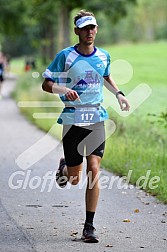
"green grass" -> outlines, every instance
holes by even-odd
[[[16,74],[19,74],[20,75],[24,73],[25,59],[21,57],[21,58],[12,59],[10,63],[10,71]]]
[[[152,91],[151,95],[133,114],[126,118],[120,117],[110,109],[110,118],[116,122],[117,128],[115,134],[108,140],[104,158],[102,163],[104,167],[120,175],[127,175],[129,170],[133,170],[131,182],[135,184],[140,177],[146,175],[147,171],[151,169],[150,177],[159,176],[160,180],[156,189],[150,189],[147,184],[146,190],[157,197],[165,203],[167,203],[167,157],[166,148],[167,132],[163,125],[158,123],[158,119],[156,117],[148,116],[148,114],[158,114],[163,111],[165,112],[167,108],[166,96],[167,84],[166,59],[167,59],[167,43],[163,42],[158,43],[130,45],[107,47],[106,49],[109,51],[113,61],[119,59],[127,60],[133,66],[133,76],[129,83],[119,87],[127,92],[127,94],[140,83],[146,83],[151,87]]]
[[[163,202],[167,204],[167,158],[166,147],[167,135],[166,129],[163,124],[158,123],[158,118],[154,116],[149,116],[148,114],[158,114],[163,111],[165,112],[167,108],[166,96],[167,84],[167,73],[166,69],[167,49],[167,42],[159,42],[159,43],[115,45],[105,47],[109,52],[111,56],[111,63],[118,59],[122,59],[128,61],[131,65],[133,69],[133,75],[131,79],[127,84],[121,85],[118,87],[127,94],[133,90],[137,86],[141,83],[145,83],[149,85],[152,90],[151,96],[137,109],[129,116],[125,118],[120,116],[111,108],[108,109],[110,117],[116,124],[116,130],[112,136],[107,140],[105,154],[101,165],[106,169],[119,175],[127,175],[130,169],[132,170],[131,183],[136,184],[141,176],[145,176],[150,169],[149,178],[145,190],[155,196]],[[42,92],[41,88],[42,78],[38,79],[33,79],[30,72],[23,77],[19,80],[18,87],[15,93],[15,97],[17,101],[23,100],[52,101],[59,97]],[[57,112],[59,109],[51,108],[22,108],[22,112],[26,114],[30,120],[43,130],[47,131],[56,123],[56,119],[34,119],[31,115],[35,112]],[[149,185],[150,179],[155,176],[159,176],[160,180],[158,183],[154,183],[158,186],[154,189],[151,189]],[[56,130],[50,133],[60,139],[61,137],[61,128],[58,124]],[[115,99],[111,94],[111,99]]]

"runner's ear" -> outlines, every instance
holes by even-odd
[[[75,34],[78,35],[78,28],[75,27],[74,30]]]

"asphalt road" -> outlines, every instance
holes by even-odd
[[[119,189],[119,177],[112,185],[111,180],[116,178],[112,174],[102,170],[102,177],[108,178],[108,183],[101,189],[98,207],[95,217],[95,226],[100,239],[99,244],[86,244],[80,240],[85,216],[84,195],[85,188],[84,179],[84,171],[82,181],[79,185],[65,188],[66,189],[59,189],[54,181],[55,171],[62,153],[62,147],[55,139],[41,131],[31,124],[20,114],[16,103],[10,97],[10,93],[14,87],[15,83],[14,79],[10,78],[4,82],[3,91],[3,99],[0,100],[0,120],[1,124],[0,139],[0,251],[7,252],[27,252],[31,251],[42,252],[60,252],[65,251],[72,252],[77,251],[84,252],[95,251],[102,252],[106,251],[121,252],[150,252],[154,251],[159,252],[167,251],[167,206],[160,203],[155,198],[148,195],[144,192],[131,187]]]

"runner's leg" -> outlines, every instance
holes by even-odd
[[[66,165],[65,167],[64,165],[62,172],[63,176],[67,177],[67,180],[73,185],[75,185],[79,182],[81,175],[83,163],[83,157],[82,155],[78,153],[77,147],[80,142],[81,142],[83,138],[87,136],[87,135],[90,131],[82,128],[69,125],[64,125],[63,130],[63,144],[64,154]],[[84,147],[84,145],[82,145],[82,150]]]
[[[87,174],[88,180],[86,192],[86,218],[84,227],[81,239],[85,242],[92,243],[97,243],[99,240],[98,236],[95,233],[95,229],[93,225],[93,221],[96,209],[99,196],[99,189],[98,180],[99,172],[101,157],[95,155],[91,155],[87,157]]]
[[[69,166],[65,166],[65,168],[63,170],[63,175],[67,177],[68,178],[68,182],[69,182],[73,185],[74,185],[78,184],[79,181],[81,176],[82,168],[82,163],[79,165],[71,167]]]
[[[99,189],[98,180],[100,165],[101,157],[95,155],[91,155],[87,157],[87,171],[88,179],[86,193],[86,211],[95,212],[96,210],[98,200],[99,196]]]

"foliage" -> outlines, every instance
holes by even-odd
[[[24,19],[26,10],[28,5],[27,6],[27,1],[23,0],[18,1],[4,0],[0,0],[0,8],[1,12],[0,19],[1,26],[0,27],[0,32],[4,34],[11,34],[14,36],[17,29],[17,34],[21,32],[24,26]]]
[[[159,118],[158,122],[164,125],[165,128],[167,128],[167,111],[165,112],[160,112],[162,113],[158,116]]]
[[[167,128],[167,108],[165,112],[162,112],[158,114],[150,114],[149,112],[148,116],[156,117],[155,118],[156,120],[155,121],[151,121],[151,123],[157,123],[165,128]]]
[[[23,40],[26,38],[27,44],[25,45],[29,45],[29,50],[25,48],[25,53],[33,54],[33,46],[37,52],[41,54],[46,64],[46,59],[52,58],[56,51],[61,49],[66,46],[70,44],[70,16],[71,12],[74,8],[78,8],[82,9],[86,8],[97,13],[103,11],[105,16],[109,18],[112,22],[118,21],[123,15],[127,14],[127,8],[128,3],[135,3],[135,0],[129,0],[125,1],[121,0],[108,0],[102,3],[98,0],[92,1],[93,2],[80,0],[78,1],[74,0],[70,1],[66,0],[62,2],[59,0],[55,1],[51,0],[46,1],[42,0],[28,0],[30,1],[22,0],[18,1],[6,0],[0,0],[0,4],[1,10],[2,15],[0,17],[1,25],[0,29],[2,40],[2,45],[6,52],[10,46],[6,46],[6,41],[11,41],[16,44],[19,44],[24,48]],[[15,52],[10,51],[10,53],[13,57],[17,52],[19,55],[19,51],[16,46]],[[8,37],[12,35],[12,39]],[[20,38],[18,39],[18,34]]]
[[[151,41],[159,39],[167,39],[167,2],[162,0],[158,1],[158,0],[151,1],[145,0],[137,0],[137,5],[127,5],[127,10],[128,14],[123,18],[119,19],[117,23],[113,25],[111,23],[110,26],[106,20],[106,24],[107,28],[110,27],[111,31],[110,36],[110,42],[131,41],[137,42],[146,41]],[[104,26],[105,35],[109,36],[108,35],[107,31]]]
[[[127,7],[129,3],[131,3],[135,4],[136,2],[136,0],[130,0],[126,1],[122,0],[115,0],[117,1],[111,0],[106,0],[104,1],[98,0],[94,1],[87,1],[85,5],[87,8],[92,10],[97,13],[100,11],[101,13],[102,9],[106,17],[108,17],[111,22],[115,23],[121,18],[127,15]]]
[[[75,15],[80,9],[85,9],[95,12],[99,25],[98,34],[96,40],[96,45],[116,43],[124,41],[132,41],[136,42],[141,41],[151,41],[155,39],[167,39],[167,1],[161,0],[147,1],[149,0],[107,0],[102,2],[101,0],[88,1],[78,0],[66,1],[40,0],[22,0],[18,1],[8,0],[0,0],[1,13],[0,18],[1,25],[0,28],[0,45],[4,51],[12,56],[29,55],[35,54],[40,55],[45,65],[52,59],[57,51],[71,44],[70,35],[71,34],[72,43],[76,43],[77,39],[73,32],[73,21],[71,17]]]

